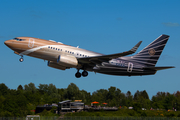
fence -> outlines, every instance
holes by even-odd
[[[89,117],[83,117],[85,116],[77,117],[69,117],[53,116],[55,117],[47,116],[42,116],[41,115],[40,120],[180,120],[180,117],[175,117],[177,118],[171,117],[172,118],[162,117],[103,117],[101,116],[97,117],[98,116],[91,117],[93,116]],[[0,120],[38,120],[40,119],[36,117],[28,118],[28,119],[25,117],[0,117]]]

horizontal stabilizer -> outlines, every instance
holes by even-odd
[[[171,66],[167,67],[145,67],[142,69],[153,70],[157,70],[155,71],[161,70],[173,68],[176,68],[174,66]]]

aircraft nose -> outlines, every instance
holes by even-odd
[[[8,43],[8,41],[5,41],[4,44],[7,45]]]
[[[8,40],[4,42],[5,45],[9,47],[14,43],[10,40]]]

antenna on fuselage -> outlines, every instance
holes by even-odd
[[[79,46],[76,47],[79,48]]]

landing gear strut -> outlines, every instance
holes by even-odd
[[[88,76],[88,72],[84,70],[81,75],[80,71],[79,73],[79,69],[75,75],[76,78],[80,78],[82,74],[83,78],[84,77]]]
[[[19,60],[21,62],[23,62],[24,61],[23,56],[22,54],[21,57]]]

